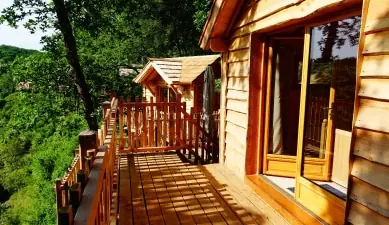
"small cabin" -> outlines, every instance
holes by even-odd
[[[192,106],[196,112],[201,111],[203,104],[203,95],[204,73],[208,65],[212,66],[213,71],[216,79],[220,79],[221,67],[219,55],[205,55],[203,56],[194,56],[170,58],[150,58],[148,63],[134,79],[134,82],[142,85],[143,93],[143,98],[146,102],[150,102],[152,96],[155,103],[156,102],[176,102],[176,94],[181,94],[181,100],[186,103],[186,106],[188,113]],[[219,109],[219,93],[216,93],[215,109]]]
[[[220,146],[220,163],[240,177],[285,218],[293,224],[389,224],[389,41],[389,0],[248,0],[244,1],[228,0],[214,0],[210,14],[203,30],[199,45],[205,50],[221,53],[222,57],[219,142]]]

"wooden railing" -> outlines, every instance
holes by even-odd
[[[325,98],[315,97],[310,100],[307,115],[307,120],[306,120],[304,136],[305,145],[310,145],[311,148],[318,150],[315,154],[319,153],[318,158],[323,158],[326,149],[327,135],[327,130],[329,110],[332,110],[330,119],[333,121],[333,129],[339,129],[349,131],[351,131],[353,111],[353,101],[347,100],[342,100],[336,99],[330,108],[329,105],[329,100]]]
[[[103,104],[103,120],[100,132],[90,131],[82,132],[79,136],[79,149],[75,150],[74,160],[63,178],[56,180],[55,189],[57,200],[58,225],[105,224],[116,223],[118,204],[118,182],[119,172],[118,153],[162,152],[174,150],[188,160],[196,164],[214,163],[218,161],[218,146],[217,129],[214,135],[208,134],[203,127],[203,115],[192,108],[188,114],[185,103],[181,103],[181,96],[177,95],[177,102],[169,103],[148,103],[125,101],[114,98]],[[218,119],[216,117],[216,129]]]
[[[198,164],[217,162],[218,158],[218,137],[217,133],[218,121],[217,113],[216,112],[215,135],[208,134],[203,127],[203,123],[202,114],[194,111],[193,107],[187,114],[186,104],[181,102],[181,96],[177,94],[176,102],[166,103],[154,103],[152,97],[150,102],[131,102],[128,98],[127,102],[120,98],[118,111],[119,115],[119,148],[121,153],[159,152],[176,150],[189,160],[193,159],[193,163]]]
[[[104,112],[103,113],[104,117],[100,134],[94,131],[88,131],[82,132],[79,136],[79,148],[76,152],[74,160],[64,177],[56,180],[55,190],[57,198],[58,224],[62,225],[79,224],[108,224],[112,221],[116,221],[117,209],[117,194],[118,174],[118,164],[116,148],[116,120],[117,102],[116,98],[112,98],[111,102],[103,105]]]

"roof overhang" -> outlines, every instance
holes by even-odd
[[[214,0],[212,5],[211,10],[200,38],[199,44],[202,49],[207,50],[211,50],[215,52],[224,52],[228,50],[228,41],[227,37],[237,16],[244,1],[242,0]]]
[[[158,66],[154,62],[150,61],[149,61],[145,67],[142,70],[133,80],[133,82],[137,83],[141,83],[147,79],[152,73],[154,71],[156,71],[167,84],[170,85],[173,83]]]

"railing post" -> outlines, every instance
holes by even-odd
[[[81,200],[81,192],[82,194],[81,187],[81,183],[74,183],[69,189],[69,202],[72,206],[73,208],[73,212],[76,212],[77,212],[77,210]],[[73,217],[76,214],[74,213]]]
[[[56,202],[57,213],[58,213],[60,208],[62,208],[63,204],[62,199],[63,199],[62,194],[61,183],[62,183],[61,179],[57,178],[59,179],[56,179],[55,184]],[[59,221],[56,222],[59,223]]]
[[[84,131],[80,133],[79,138],[80,150],[80,154],[81,170],[83,170],[86,172],[85,177],[86,175],[86,179],[89,175],[89,171],[86,171],[87,153],[88,150],[93,150],[93,157],[94,157],[96,152],[97,146],[97,132],[88,130],[89,131]]]
[[[124,114],[123,105],[123,97],[120,97],[119,100],[118,108],[119,124],[119,150],[124,150],[124,134],[123,125],[124,123],[123,118]]]
[[[132,130],[132,114],[131,99],[129,96],[127,99],[127,125],[128,149],[129,151],[133,151]]]
[[[107,110],[111,107],[111,103],[108,101],[106,101],[102,103],[102,107],[103,111],[102,118],[104,119],[107,113]]]
[[[319,157],[321,159],[325,158],[326,145],[327,135],[327,127],[328,121],[329,120],[325,119],[322,121],[321,128],[320,144]]]
[[[187,128],[186,130],[187,123],[187,119],[186,121],[185,116],[183,116],[182,127],[182,138],[184,145],[187,145]],[[186,112],[186,102],[183,102],[183,111]],[[186,153],[186,147],[184,146],[183,151],[184,156]]]
[[[182,138],[181,137],[181,105],[181,95],[179,94],[177,94],[176,99],[176,130],[175,135],[176,141],[175,142],[177,146],[178,144],[179,146],[180,142],[176,140]]]
[[[193,127],[194,127],[192,123],[188,122],[188,128],[189,132],[188,130],[189,142],[189,146],[188,159],[191,159],[192,152],[193,150]],[[192,106],[190,109],[190,118],[188,119],[193,120],[194,118],[194,109]]]
[[[66,205],[66,206],[59,209],[58,216],[58,225],[72,225],[73,223],[73,210],[72,205]]]

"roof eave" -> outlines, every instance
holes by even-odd
[[[238,14],[244,1],[240,0],[214,0],[210,13],[203,30],[200,38],[199,43],[200,47],[205,50],[211,50],[217,52],[225,52],[225,42],[226,37],[230,31],[232,23],[236,20]]]
[[[134,83],[141,83],[142,81],[148,73],[147,72],[151,69],[152,65],[151,62],[148,62],[146,65],[141,71],[133,80]]]

